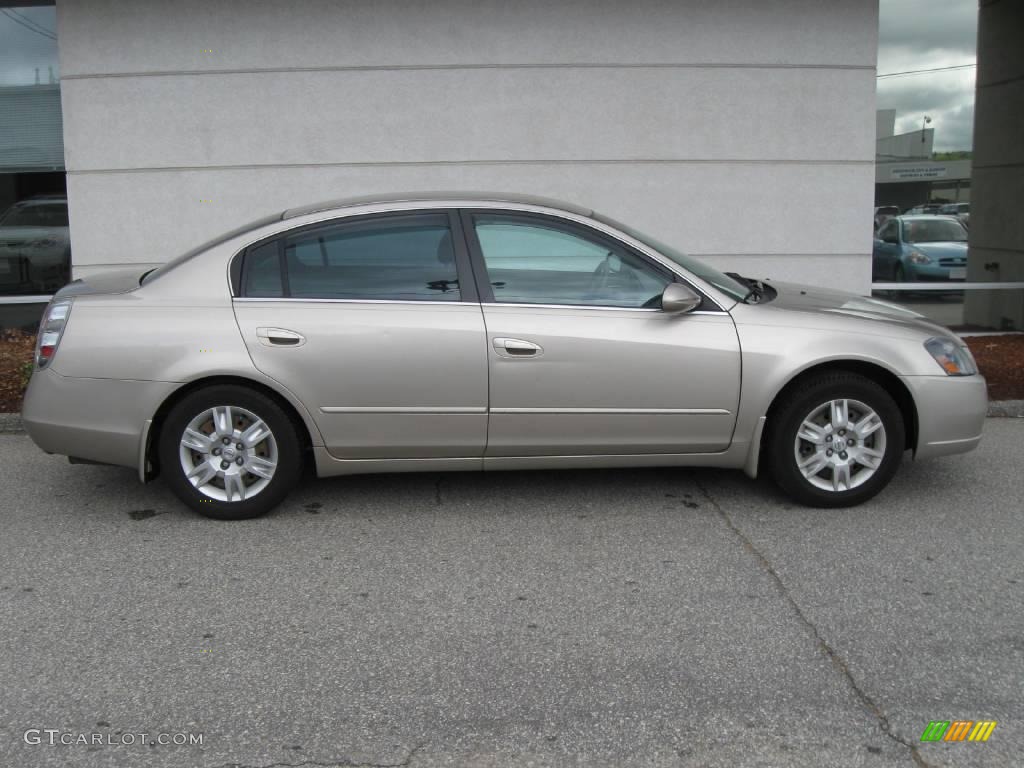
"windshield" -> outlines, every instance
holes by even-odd
[[[703,263],[684,254],[672,247],[617,221],[600,214],[594,213],[593,218],[616,228],[648,246],[676,263],[697,277],[714,286],[723,293],[738,301],[742,301],[750,293],[750,289],[734,279]]]
[[[53,204],[25,204],[12,206],[0,220],[0,227],[41,227],[46,228],[69,227],[67,204],[55,203]]]
[[[941,242],[962,242],[967,240],[967,232],[960,223],[954,220],[937,218],[929,220],[904,221],[904,241],[912,243]]]

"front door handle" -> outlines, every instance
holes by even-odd
[[[495,337],[492,341],[493,346],[498,355],[511,358],[536,357],[543,353],[543,348],[539,345],[529,341],[515,338]]]
[[[297,347],[303,345],[306,341],[305,337],[298,333],[287,329],[268,327],[260,327],[256,329],[257,337],[261,343],[267,346],[280,347]]]

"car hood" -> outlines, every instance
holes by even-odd
[[[938,333],[949,335],[949,330],[929,320],[919,313],[894,303],[839,290],[773,281],[765,281],[777,291],[777,297],[763,306],[785,310],[818,314],[849,316],[911,328],[933,334]]]
[[[956,241],[950,241],[948,242],[933,242],[907,243],[908,247],[921,252],[930,257],[938,258],[947,257],[953,257],[966,258],[968,248],[966,242]]]
[[[149,270],[130,269],[124,270],[108,271],[91,275],[87,278],[76,279],[63,287],[55,294],[55,298],[95,294],[115,294],[124,293],[137,289],[140,285],[140,278]]]

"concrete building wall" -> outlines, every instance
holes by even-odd
[[[349,195],[436,189],[480,189],[537,193],[593,206],[715,264],[751,274],[868,289],[871,234],[866,224],[873,200],[874,105],[877,10],[875,1],[641,0],[626,5],[616,0],[439,0],[429,3],[306,0],[300,4],[259,1],[59,0],[58,11],[66,151],[76,276],[123,263],[157,264],[230,227],[285,207]]]
[[[934,129],[925,129],[879,138],[876,143],[876,156],[878,160],[904,158],[919,158],[928,159],[932,155],[934,139]]]
[[[894,109],[876,110],[876,140],[888,137],[893,136],[895,132],[895,121],[897,111]]]
[[[1020,214],[1020,202],[1024,197],[1024,51],[1019,34],[1024,28],[1024,4],[1016,0],[981,0],[979,15],[971,216],[968,275],[970,281],[1024,281],[1024,218]],[[966,321],[992,327],[1024,328],[1024,291],[988,291],[969,294],[966,305]]]

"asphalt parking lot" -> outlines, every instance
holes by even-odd
[[[906,465],[887,493],[858,509],[827,511],[794,507],[770,487],[732,471],[664,470],[373,476],[306,483],[279,512],[258,521],[219,524],[186,512],[162,485],[139,486],[130,470],[76,465],[40,453],[24,435],[0,435],[0,629],[0,766],[558,766],[981,766],[1020,765],[1024,741],[1024,420],[989,419],[982,448],[972,454]],[[930,720],[998,720],[989,742],[922,744],[920,736]],[[120,743],[141,733],[202,735],[203,745]],[[28,729],[58,731],[56,744],[25,742]],[[80,734],[103,743],[59,744]]]

